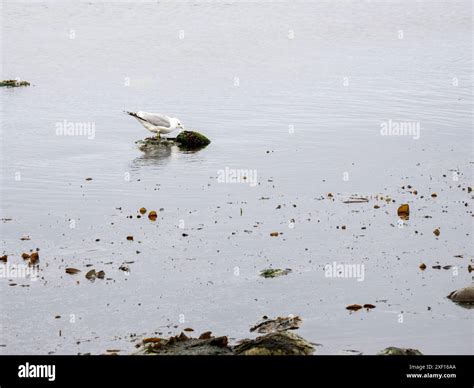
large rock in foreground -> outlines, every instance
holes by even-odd
[[[167,339],[157,338],[148,338],[143,340],[143,347],[135,354],[140,355],[233,355],[232,349],[227,344],[228,340],[226,336],[220,337],[213,337],[208,333],[204,333],[198,338],[191,338],[182,333],[178,336],[171,337]]]
[[[378,355],[382,355],[389,356],[393,355],[398,356],[416,356],[423,355],[419,350],[415,349],[407,348],[389,347],[385,349],[376,354]]]
[[[142,347],[134,354],[139,355],[311,355],[315,350],[312,344],[308,342],[298,335],[284,331],[284,332],[271,333],[264,336],[260,336],[253,340],[248,339],[244,340],[238,345],[234,347],[229,347],[227,336],[217,337],[213,337],[210,332],[203,333],[199,338],[192,338],[187,336],[183,333],[177,336],[171,337],[167,339],[161,338],[147,338],[143,340]]]
[[[474,285],[470,285],[470,286],[451,292],[447,297],[453,301],[457,303],[466,304],[470,304],[474,303]]]
[[[301,337],[291,332],[284,331],[282,332],[271,333],[264,336],[260,336],[253,340],[244,340],[238,345],[234,347],[235,353],[241,355],[249,355],[253,356],[258,355],[268,356],[277,355],[310,355],[314,353],[315,349],[313,345]]]

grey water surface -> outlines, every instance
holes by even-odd
[[[472,186],[472,3],[468,1],[403,1],[233,2],[229,1],[159,2],[3,2],[1,79],[22,78],[32,83],[28,88],[1,88],[1,255],[8,255],[7,265],[24,265],[21,254],[39,247],[38,280],[4,275],[0,278],[0,354],[101,354],[112,349],[129,354],[140,336],[177,334],[186,327],[228,336],[234,341],[256,335],[248,329],[263,316],[299,315],[304,322],[297,333],[319,345],[317,354],[336,354],[352,349],[371,355],[388,346],[413,347],[425,354],[471,354],[473,350],[473,310],[455,304],[445,297],[452,291],[472,284],[472,195],[466,187]],[[158,112],[179,118],[187,128],[204,133],[213,143],[198,152],[183,152],[173,146],[152,154],[139,151],[135,141],[150,135],[136,120],[124,114],[124,110]],[[329,277],[325,265],[354,264],[363,269],[363,277]],[[265,268],[292,268],[288,275],[268,280],[258,275]],[[415,132],[404,135],[382,132],[383,128],[404,124]],[[400,223],[396,210],[402,202],[410,205],[410,219]],[[140,207],[159,212],[156,222],[137,217]],[[243,172],[257,178],[233,182],[225,171]],[[346,305],[372,303],[377,308],[349,313]],[[105,271],[105,279],[87,280],[84,275],[92,268]],[[351,195],[368,196],[368,203],[343,203]],[[78,275],[65,274],[67,266],[82,270]],[[75,127],[70,136],[63,128]]]

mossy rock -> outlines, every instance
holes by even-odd
[[[238,345],[233,348],[234,352],[239,355],[247,355],[254,356],[261,355],[265,356],[282,355],[310,355],[314,353],[315,347],[310,343],[301,337],[291,332],[283,331],[284,332],[271,333],[264,336],[260,336],[253,340],[244,340]]]
[[[265,269],[260,272],[260,276],[264,277],[265,278],[273,278],[287,275],[292,272],[292,270],[288,268],[284,269],[276,269],[268,268],[270,269]]]
[[[0,81],[0,87],[13,87],[30,86],[30,83],[26,81],[16,80],[4,80]]]
[[[193,131],[183,131],[179,133],[175,140],[181,148],[189,150],[193,150],[197,149],[202,148],[210,144],[210,140],[205,136],[197,132]]]
[[[416,349],[406,348],[391,347],[388,347],[376,354],[379,355],[392,356],[390,355],[398,356],[418,356],[423,355],[420,351]]]
[[[169,147],[177,145],[175,139],[176,138],[170,138],[160,137],[162,138],[154,137],[149,137],[142,140],[139,140],[135,142],[138,146],[140,150],[145,151],[143,152],[152,151],[161,148]]]

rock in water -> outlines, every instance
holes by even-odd
[[[190,150],[197,149],[204,147],[210,144],[210,140],[205,136],[197,132],[191,131],[183,131],[176,136],[176,141],[180,147]]]
[[[468,304],[474,303],[474,285],[470,285],[470,286],[451,292],[447,297],[453,301],[457,303],[470,303]]]
[[[410,356],[417,355],[423,355],[420,351],[416,349],[406,348],[391,347],[387,347],[387,348],[376,354],[379,355],[383,355],[387,356],[393,355],[397,356],[402,355]]]
[[[150,137],[143,140],[139,140],[135,142],[139,147],[139,149],[145,152],[161,152],[162,156],[166,156],[166,152],[170,153],[171,146],[178,146],[181,150],[189,151],[198,150],[210,144],[210,140],[205,136],[197,132],[191,131],[182,131],[176,138],[154,137]]]
[[[264,336],[260,336],[253,340],[244,340],[238,345],[234,347],[234,352],[239,355],[261,355],[265,356],[272,355],[310,355],[314,353],[315,349],[313,345],[301,337],[291,332],[284,331],[284,332],[271,333]]]
[[[252,327],[250,328],[250,332],[267,333],[283,331],[288,330],[295,330],[299,328],[301,324],[302,320],[299,316],[290,316],[286,317],[278,317],[275,319],[271,319],[265,318]]]
[[[0,81],[0,87],[13,87],[30,86],[30,83],[26,81],[18,80],[4,80]]]
[[[292,270],[288,268],[286,269],[276,269],[268,268],[270,269],[265,269],[260,272],[260,276],[264,277],[265,278],[273,278],[281,276],[287,275],[292,272]]]
[[[183,332],[180,335],[172,337],[168,339],[155,338],[151,338],[143,340],[143,348],[136,352],[137,355],[232,355],[233,353],[231,349],[227,344],[227,337],[217,337],[207,336],[203,339],[199,338],[193,338],[187,337]]]

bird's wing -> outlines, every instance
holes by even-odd
[[[169,128],[171,125],[170,121],[168,117],[164,115],[156,113],[150,113],[139,111],[134,116],[151,124],[155,126],[167,128]]]

